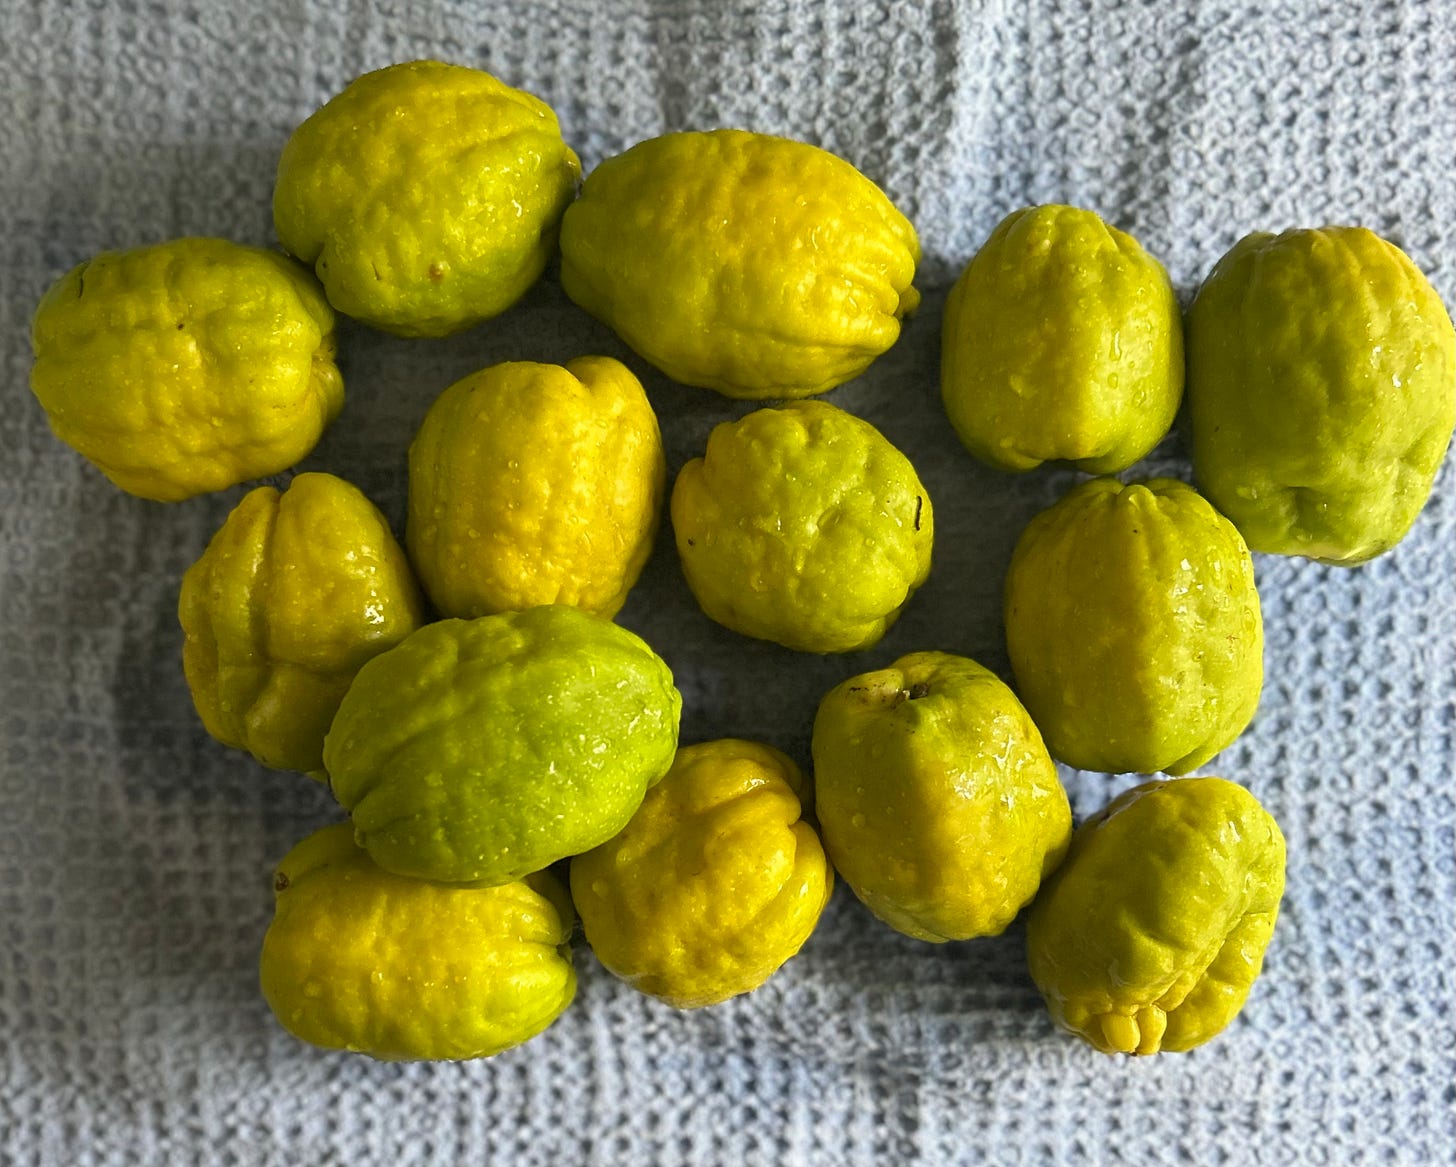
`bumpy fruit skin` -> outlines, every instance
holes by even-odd
[[[942,396],[945,409],[963,443],[974,455],[1000,470],[1027,471],[1049,460],[1069,460],[1091,474],[1115,473],[1139,461],[1168,433],[1181,400],[1184,376],[1181,312],[1165,269],[1132,238],[1085,209],[1053,205],[1022,209],[1003,220],[964,271],[947,300],[942,337]]]
[[[589,175],[562,224],[562,285],[571,299],[613,328],[640,355],[674,379],[743,399],[794,398],[822,393],[861,373],[898,339],[901,318],[915,310],[920,296],[911,284],[921,254],[914,229],[881,190],[844,160],[806,143],[736,130],[669,134],[643,142],[601,164]]]
[[[452,882],[505,883],[598,845],[622,830],[649,788],[668,771],[675,752],[681,700],[665,662],[628,630],[565,605],[465,620],[447,620],[426,626],[362,667],[345,698],[325,743],[324,759],[334,796],[352,816],[358,839],[380,866],[398,874]]]
[[[829,692],[820,704],[813,732],[816,811],[834,867],[875,915],[900,933],[935,943],[1001,933],[1061,859],[1071,832],[1070,804],[1037,728],[1009,687],[975,661],[938,651],[907,654],[888,667],[849,678]]]
[[[308,454],[344,405],[343,381],[335,364],[334,315],[312,276],[282,254],[218,239],[186,238],[129,251],[103,253],[78,266],[51,287],[38,306],[31,329],[35,360],[30,383],[57,437],[81,453],[123,491],[155,501],[176,501],[286,470]]]
[[[731,629],[805,652],[843,652],[868,647],[879,640],[930,571],[934,516],[930,499],[908,459],[867,422],[823,402],[795,402],[779,408],[761,409],[712,430],[704,457],[687,462],[675,481],[670,507],[676,543],[688,583],[706,615]]]
[[[383,516],[356,487],[330,474],[310,473],[297,476],[283,493],[266,485],[246,494],[183,578],[178,614],[184,633],[183,666],[195,706],[209,733],[224,744],[245,749],[266,766],[312,772],[321,770],[324,737],[355,674],[366,661],[396,644],[423,623],[422,599],[405,556]]]
[[[355,842],[345,822],[321,829],[294,847],[275,870],[275,916],[265,936],[260,961],[261,990],[276,1017],[291,1034],[316,1046],[360,1052],[382,1060],[456,1060],[488,1057],[528,1040],[548,1027],[573,1000],[576,984],[568,940],[575,919],[565,889],[548,872],[496,887],[450,886],[404,878],[381,870]]]
[[[1077,829],[1065,861],[1045,884],[1027,920],[1029,969],[1056,1022],[1104,1052],[1146,1054],[1189,1050],[1219,1034],[1240,1011],[1260,971],[1284,889],[1285,841],[1276,822],[1246,789],[1218,777],[1151,782],[1128,791]]]
[[[447,389],[429,410],[409,453],[410,494],[407,539],[412,559],[435,606],[446,616],[470,617],[555,603],[570,604],[609,618],[617,614],[648,557],[658,526],[665,486],[665,460],[656,417],[639,382],[624,365],[608,357],[583,357],[562,366],[524,362],[503,363],[470,375]]]
[[[746,740],[725,739],[682,748],[667,776],[651,789],[628,825],[609,842],[571,861],[571,889],[587,939],[604,966],[639,990],[682,1009],[710,1006],[759,987],[801,948],[811,934],[832,892],[833,874],[814,829],[800,817],[807,786],[794,761],[773,748]]]
[[[1387,551],[1404,537],[1424,505],[1456,424],[1456,332],[1435,288],[1400,249],[1363,228],[1335,227],[1246,236],[1220,260],[1197,294],[1188,316],[1188,396],[1194,470],[1198,484],[1213,504],[1236,524],[1253,550],[1306,557],[1338,565],[1356,565]]]
[[[316,270],[335,309],[380,329],[405,336],[443,336],[493,317],[508,309],[539,277],[554,248],[561,214],[574,196],[580,173],[579,159],[563,142],[555,114],[543,102],[478,70],[434,61],[413,61],[361,75],[295,130],[281,155],[273,203],[276,231],[285,248]]]
[[[1252,720],[1262,687],[1262,620],[1251,557],[1236,529],[1189,486],[1166,478],[1126,486],[1111,477],[1085,481],[1032,520],[1018,541],[1005,583],[1005,624],[1009,654],[1019,693],[1054,757],[1072,766],[1094,771],[1183,774],[1203,764],[1233,741]]]

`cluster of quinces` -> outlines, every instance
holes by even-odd
[[[1205,764],[1251,723],[1262,687],[1262,627],[1250,548],[1354,565],[1394,546],[1423,506],[1456,420],[1456,335],[1434,289],[1397,247],[1358,227],[1247,236],[1209,274],[1185,319],[1163,267],[1133,239],[1082,209],[1046,205],[1009,215],[966,267],[945,307],[941,390],[947,416],[970,453],[1009,473],[1066,460],[1093,474],[1026,527],[1006,577],[1004,618],[1016,691],[971,659],[923,651],[835,685],[813,717],[812,782],[778,749],[737,739],[678,746],[682,700],[658,652],[613,621],[651,551],[668,489],[658,418],[632,370],[604,355],[494,365],[445,388],[413,437],[404,546],[369,499],[341,477],[313,472],[247,493],[185,576],[180,603],[185,671],[199,716],[218,741],[324,781],[349,819],[302,840],[276,868],[276,915],[262,946],[261,986],[280,1022],[307,1041],[388,1058],[480,1058],[532,1038],[568,1007],[576,988],[569,943],[577,919],[601,963],[642,991],[686,1009],[754,990],[801,949],[840,875],[875,915],[902,933],[937,943],[999,933],[1027,906],[1028,963],[1056,1021],[1105,1051],[1147,1053],[1198,1046],[1229,1024],[1259,972],[1284,889],[1284,841],[1275,822],[1243,786],[1220,778],[1157,779],[1117,799],[1075,831],[1054,759],[1085,770],[1183,775]],[[563,290],[665,375],[736,398],[778,401],[721,425],[676,476],[667,509],[687,582],[706,615],[734,630],[808,653],[848,653],[877,643],[931,571],[935,508],[910,459],[867,422],[814,397],[858,375],[896,341],[916,293],[917,233],[884,193],[842,159],[803,143],[741,131],[666,134],[604,161],[585,179],[548,106],[478,70],[420,61],[361,76],[296,129],[279,163],[273,215],[285,254],[216,239],[184,239],[93,257],[54,284],[35,314],[33,388],[56,433],[127,492],[169,502],[289,470],[342,410],[334,313],[404,336],[441,336],[499,316],[540,276],[559,246]],[[1197,490],[1170,478],[1126,485],[1116,477],[1158,445],[1186,401]]]

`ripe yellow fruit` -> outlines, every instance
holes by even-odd
[[[588,941],[603,965],[636,988],[681,1009],[713,1005],[758,987],[800,949],[812,932],[832,892],[833,874],[813,827],[802,818],[806,784],[796,764],[777,749],[749,741],[726,739],[680,748],[669,773],[651,789],[627,826],[608,842],[571,860],[571,886]]]
[[[1424,506],[1456,425],[1456,330],[1435,288],[1401,249],[1364,228],[1336,227],[1246,236],[1220,260],[1201,287],[1189,313],[1189,414],[1195,477],[1211,502],[1234,522],[1253,550],[1302,556],[1338,565],[1362,564],[1402,540]]]
[[[456,1060],[488,1057],[524,1042],[549,1026],[573,1000],[576,984],[568,941],[575,917],[564,888],[546,871],[498,887],[449,886],[390,874],[378,867],[354,841],[351,825],[343,823],[320,829],[293,848],[275,871],[275,916],[263,940],[259,978],[265,999],[280,1023],[296,1037],[321,1047],[361,1052],[382,1060]]]
[[[1189,485],[1167,478],[1125,485],[1112,477],[1083,482],[1030,522],[1018,541],[1005,582],[1005,630],[1017,689],[1055,757],[1071,766],[1097,771],[1183,774],[1199,767],[1236,739],[1254,716],[1263,684],[1263,625],[1252,560],[1239,532]]]
[[[435,61],[413,61],[361,75],[295,130],[280,159],[273,203],[275,227],[285,249],[315,268],[335,309],[373,326],[405,336],[443,336],[504,312],[537,280],[554,249],[560,216],[576,192],[580,163],[562,139],[555,114],[543,102],[479,70]]]
[[[407,541],[413,562],[434,605],[446,616],[472,617],[560,602],[610,618],[619,611],[650,553],[660,517],[665,486],[665,460],[656,416],[639,382],[624,365],[608,357],[583,357],[562,366],[521,362],[501,364],[470,375],[447,389],[432,405],[410,449]]]
[[[900,321],[920,303],[912,281],[921,254],[914,229],[878,187],[842,159],[806,143],[735,130],[671,134],[645,141],[596,167],[562,221],[562,286],[574,301],[616,330],[626,343],[673,379],[740,398],[797,398],[824,392],[861,373],[900,336]]]
[[[183,578],[178,611],[184,633],[183,666],[195,706],[209,733],[224,744],[245,749],[266,766],[310,772],[321,771],[324,738],[354,675],[365,662],[399,642],[423,623],[422,599],[404,554],[384,517],[356,487],[330,474],[308,473],[297,476],[283,493],[264,485],[246,495]]]
[[[31,329],[35,360],[30,383],[57,436],[88,459],[122,490],[147,499],[173,502],[288,469],[310,452],[344,403],[343,383],[335,363],[334,314],[308,271],[279,253],[217,239],[186,238],[128,251],[103,253],[73,269],[50,289],[39,304]]]
[[[1002,471],[1026,471],[1048,460],[1068,460],[1092,474],[1119,472],[1145,456],[1168,432],[1181,400],[1184,378],[1181,313],[1165,269],[1130,236],[1110,226],[1089,210],[1056,205],[1026,208],[1006,217],[966,268],[947,299],[942,337],[942,396],[946,411],[963,443],[976,456]]]
[[[705,455],[684,465],[674,485],[670,511],[686,580],[707,616],[739,632],[805,652],[847,652],[876,644],[930,572],[934,522],[929,496],[908,459],[869,423],[824,402],[809,401],[756,411],[712,430]]]
[[[878,918],[905,935],[936,943],[1001,933],[1064,855],[1071,830],[1071,810],[1054,765],[1030,716],[1004,682],[972,660],[938,651],[905,655],[887,668],[848,678],[823,698],[814,723],[813,744],[816,808],[828,850],[839,873]]]
[[[1285,841],[1276,822],[1247,789],[1218,777],[1149,782],[1126,792],[1077,829],[1065,860],[1045,885],[1026,921],[1029,969],[1057,1023],[1106,1053],[1150,1054],[1192,1049],[1219,1034],[1243,1007],[1273,932],[1285,883]]]

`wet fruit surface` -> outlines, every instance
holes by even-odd
[[[495,887],[449,886],[400,877],[381,870],[354,841],[352,828],[346,823],[323,828],[294,847],[274,871],[275,915],[263,942],[259,973],[263,993],[278,1020],[297,1037],[323,1047],[356,1051],[386,1060],[456,1060],[490,1056],[525,1041],[549,1026],[573,999],[576,983],[568,941],[574,920],[566,891],[549,873]]]
[[[324,738],[357,669],[419,627],[424,618],[422,600],[409,565],[384,516],[352,485],[329,474],[307,473],[295,477],[283,493],[265,485],[246,495],[183,578],[178,613],[184,634],[183,665],[196,708],[209,732],[223,743],[245,749],[267,766],[311,772],[321,770]]]
[[[278,252],[207,238],[186,238],[130,251],[103,253],[80,265],[51,287],[38,306],[31,329],[35,358],[30,383],[57,436],[86,457],[121,489],[149,500],[177,501],[285,470],[309,453],[344,404],[343,383],[335,363],[334,315],[311,275]]]
[[[1211,777],[1147,783],[1126,793],[1078,828],[1064,863],[1050,879],[1028,917],[1027,946],[1031,973],[1057,1022],[1105,1052],[1146,1054],[1190,1049],[1219,1034],[1239,1012],[1261,969],[1284,889],[1285,842],[1277,824],[1246,789],[1224,779]]]
[[[669,770],[675,750],[681,699],[666,664],[633,633],[574,608],[556,605],[479,618],[431,623],[361,668],[326,739],[324,759],[333,793],[352,817],[360,841],[380,866],[395,873],[443,881],[509,882],[606,841],[627,823],[650,786]]]
[[[1237,525],[1252,549],[1345,564],[1363,563],[1402,540],[1424,505],[1456,424],[1456,332],[1435,288],[1402,251],[1365,228],[1338,227],[1246,236],[1222,258],[1201,287],[1188,316],[1189,368],[1188,397],[1194,471],[1201,490]]]
[[[623,364],[607,357],[582,357],[561,366],[520,361],[497,365],[461,379],[434,402],[411,447],[408,540],[411,557],[437,609],[448,616],[471,617],[553,603],[569,604],[608,618],[617,614],[648,557],[659,522],[665,488],[665,461],[656,417],[639,382]]]
[[[588,941],[603,964],[636,988],[682,1009],[711,1005],[756,988],[797,952],[812,932],[833,888],[833,874],[814,828],[803,817],[807,785],[797,766],[779,750],[749,741],[726,739],[681,748],[669,773],[651,789],[627,827],[607,843],[571,861],[571,887]]]
[[[1027,208],[1006,217],[967,266],[947,299],[942,336],[942,397],[947,414],[965,446],[978,457],[1000,470],[1025,471],[1053,459],[1069,460],[1091,474],[1121,471],[1146,455],[1168,432],[1181,399],[1184,377],[1181,311],[1165,270],[1132,237],[1108,225],[1090,210],[1054,205]]]
[[[840,158],[806,143],[733,129],[702,133],[674,133],[647,140],[595,168],[562,222],[562,286],[575,302],[616,330],[628,345],[675,380],[747,399],[801,397],[821,393],[863,372],[900,335],[900,320],[919,304],[912,282],[921,253],[914,229],[878,187]]]
[[[1263,677],[1263,626],[1251,557],[1236,529],[1189,486],[1169,478],[1127,485],[1109,477],[1080,483],[1030,523],[1019,539],[1005,582],[1005,629],[1017,690],[1043,734],[1053,756],[1074,767],[1107,772],[1186,773],[1212,758],[1244,730],[1257,708]]]
[[[406,336],[442,336],[490,319],[512,305],[538,279],[555,247],[557,223],[576,190],[580,167],[575,154],[563,142],[555,115],[543,102],[479,70],[434,61],[413,61],[361,75],[295,130],[280,159],[273,203],[274,222],[283,247],[316,270],[335,309],[375,327]]]
[[[930,571],[934,521],[930,498],[909,460],[868,423],[824,402],[799,402],[773,409],[762,409],[712,430],[705,455],[684,465],[675,483],[670,506],[677,547],[687,580],[702,609],[714,620],[745,634],[807,652],[846,652],[876,643]]]
[[[1029,900],[1065,850],[1072,823],[1067,797],[1035,725],[1009,688],[975,661],[945,653],[921,652],[904,656],[886,668],[848,678],[825,696],[812,730],[816,804],[827,848],[838,871],[877,917],[907,935],[936,942],[999,934]]]

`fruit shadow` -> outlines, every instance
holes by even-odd
[[[220,496],[181,507],[153,508],[133,532],[139,574],[153,583],[124,613],[111,694],[116,742],[112,796],[117,820],[116,845],[108,863],[118,915],[127,921],[124,948],[142,984],[188,985],[187,1000],[255,1000],[257,948],[271,911],[271,868],[294,843],[341,813],[323,786],[303,774],[269,771],[243,752],[227,748],[209,737],[194,709],[182,667],[182,636],[176,608],[182,574],[236,499]]]
[[[286,131],[281,129],[246,137],[220,135],[185,141],[103,139],[60,154],[37,180],[17,182],[17,201],[12,207],[14,238],[27,240],[41,253],[35,270],[49,272],[51,280],[100,251],[126,249],[186,236],[215,236],[257,246],[276,246],[272,222],[272,187]]]
[[[937,945],[901,936],[873,917],[841,882],[814,933],[801,951],[752,993],[706,1008],[683,1012],[645,996],[613,977],[589,952],[579,933],[575,944],[579,986],[575,1012],[601,1020],[613,1032],[634,1032],[654,1047],[756,1059],[759,1051],[779,1060],[838,1066],[842,1071],[869,1064],[877,1070],[899,1068],[930,1076],[951,1077],[964,1068],[971,1053],[991,1045],[1024,1048],[1029,1041],[1056,1047],[1059,1039],[1025,967],[1023,927],[1018,920],[1001,936]],[[936,1051],[927,1063],[924,1051]]]
[[[290,833],[285,822],[308,817],[310,802],[210,741],[197,722],[181,674],[175,594],[181,575],[243,489],[170,507],[126,496],[51,435],[27,387],[31,356],[25,336],[36,305],[51,282],[97,252],[201,233],[263,244],[271,241],[269,194],[278,141],[213,138],[198,144],[110,141],[64,153],[45,172],[13,183],[10,231],[0,245],[6,273],[0,280],[12,450],[6,456],[4,521],[10,554],[4,586],[7,619],[23,622],[27,657],[12,662],[25,677],[19,709],[31,711],[33,731],[14,744],[33,764],[37,786],[22,847],[60,851],[36,857],[47,878],[40,893],[53,907],[28,958],[42,974],[15,989],[35,993],[101,1054],[162,1047],[146,1037],[222,1015],[214,1005],[255,997],[254,925],[267,904],[267,869],[275,855],[255,854],[258,831],[275,840]]]

